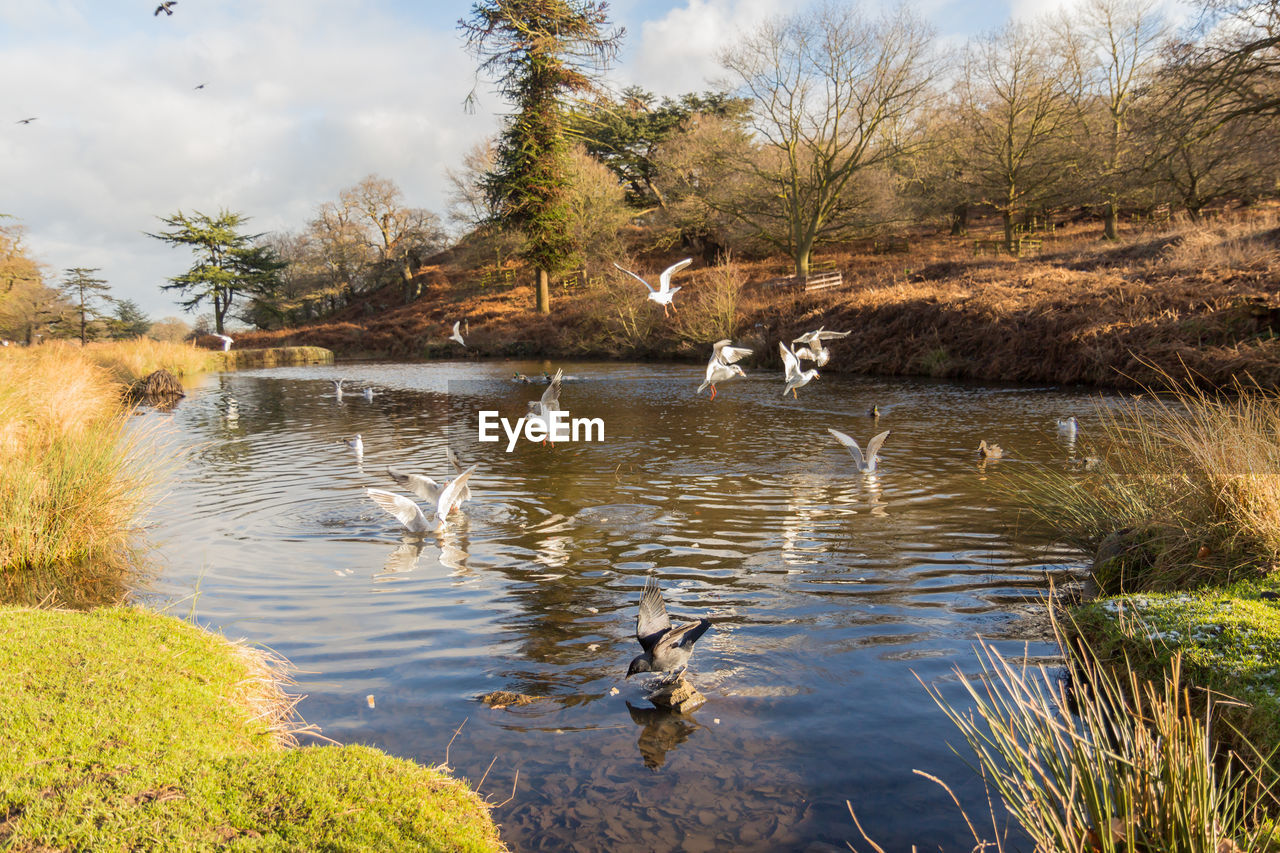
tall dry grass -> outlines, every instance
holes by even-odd
[[[212,369],[218,357],[216,353],[185,344],[158,341],[148,338],[141,337],[128,341],[93,343],[83,348],[84,354],[94,363],[105,368],[116,381],[126,385],[159,369],[165,369],[179,377],[194,375]],[[73,344],[60,344],[60,346],[76,346]]]
[[[1240,381],[1227,391],[1213,392],[1166,377],[1166,391],[1099,410],[1098,440],[1087,450],[1103,463],[1086,472],[1045,469],[1009,473],[1001,482],[1041,521],[1062,538],[1091,551],[1116,531],[1125,531],[1120,544],[1126,551],[1124,573],[1098,577],[1106,592],[1171,589],[1229,580],[1272,570],[1280,560],[1280,395]]]
[[[155,460],[142,454],[138,436],[128,437],[123,429],[129,414],[121,402],[121,392],[128,379],[164,365],[189,372],[205,360],[187,359],[180,347],[135,343],[86,347],[58,345],[0,351],[0,580],[8,600],[28,601],[54,591],[61,604],[99,598],[120,587],[119,572],[128,563],[136,516],[156,473]]]

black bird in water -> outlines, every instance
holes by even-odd
[[[156,8],[152,16],[157,16],[162,12],[169,16],[173,15],[172,7],[177,5],[178,0],[162,0]]]
[[[25,125],[29,125],[29,124],[34,121],[39,117],[29,117],[17,121],[16,123]]]
[[[651,575],[646,582],[639,607],[636,636],[645,652],[634,658],[630,663],[627,677],[641,672],[683,672],[692,653],[694,643],[704,634],[711,624],[708,619],[683,624],[673,628],[664,603],[661,590],[656,580]]]

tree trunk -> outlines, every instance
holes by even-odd
[[[807,278],[809,274],[811,265],[812,244],[812,240],[808,240],[798,245],[794,253],[794,259],[797,278]]]
[[[1006,209],[1002,215],[1005,247],[1009,251],[1013,251],[1014,246],[1013,223],[1013,215],[1011,209]]]
[[[536,303],[537,311],[542,314],[550,314],[549,293],[549,273],[546,269],[537,268],[536,295]]]
[[[1118,212],[1117,207],[1114,201],[1108,201],[1104,208],[1104,235],[1105,239],[1112,241],[1118,240]]]
[[[223,318],[225,311],[220,294],[215,294],[213,300],[215,324],[215,332],[220,335],[223,334]]]
[[[415,282],[409,261],[405,260],[400,272],[402,279],[405,304],[410,304],[418,297],[419,289]]]
[[[969,205],[965,202],[964,204],[955,205],[949,217],[951,225],[950,230],[950,235],[959,237],[967,235],[967,227],[969,211]]]

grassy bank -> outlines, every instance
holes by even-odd
[[[225,370],[234,370],[266,367],[323,364],[333,364],[334,358],[332,351],[312,346],[293,346],[259,349],[237,349],[213,354],[218,366]]]
[[[108,850],[325,849],[489,851],[503,849],[484,803],[463,784],[443,773],[363,747],[287,748],[292,705],[278,689],[274,668],[261,654],[169,617],[132,608],[107,608],[88,613],[23,609],[0,609],[0,669],[8,678],[0,706],[5,735],[0,745],[0,841],[9,849]]]
[[[667,320],[644,296],[639,284],[605,272],[592,285],[553,289],[553,315],[532,313],[529,287],[482,286],[480,272],[445,259],[421,272],[422,296],[409,306],[400,303],[397,288],[368,295],[323,323],[304,328],[243,335],[237,346],[318,345],[344,356],[456,357],[465,351],[446,341],[452,321],[469,321],[468,355],[704,359],[708,343],[732,335],[763,352],[756,364],[774,364],[774,343],[820,326],[852,330],[827,369],[874,374],[1136,386],[1187,364],[1209,383],[1225,384],[1245,369],[1264,383],[1280,382],[1280,301],[1273,284],[1280,269],[1280,217],[1265,210],[1209,222],[1178,221],[1123,233],[1119,243],[1101,241],[1094,223],[1059,227],[1035,257],[973,257],[973,239],[993,236],[978,230],[960,239],[922,232],[913,235],[906,254],[874,255],[853,247],[824,249],[820,259],[844,271],[847,287],[803,295],[761,284],[789,272],[786,258],[736,261],[732,273],[699,264],[679,276],[678,314]],[[666,255],[636,262],[643,270],[659,270],[678,256]]]

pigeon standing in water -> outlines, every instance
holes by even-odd
[[[637,620],[636,635],[645,653],[634,658],[629,665],[627,676],[645,672],[683,672],[687,667],[695,643],[711,625],[710,620],[704,618],[694,622],[685,623],[673,628],[664,603],[661,590],[656,580],[650,575],[646,581],[640,604]]]

